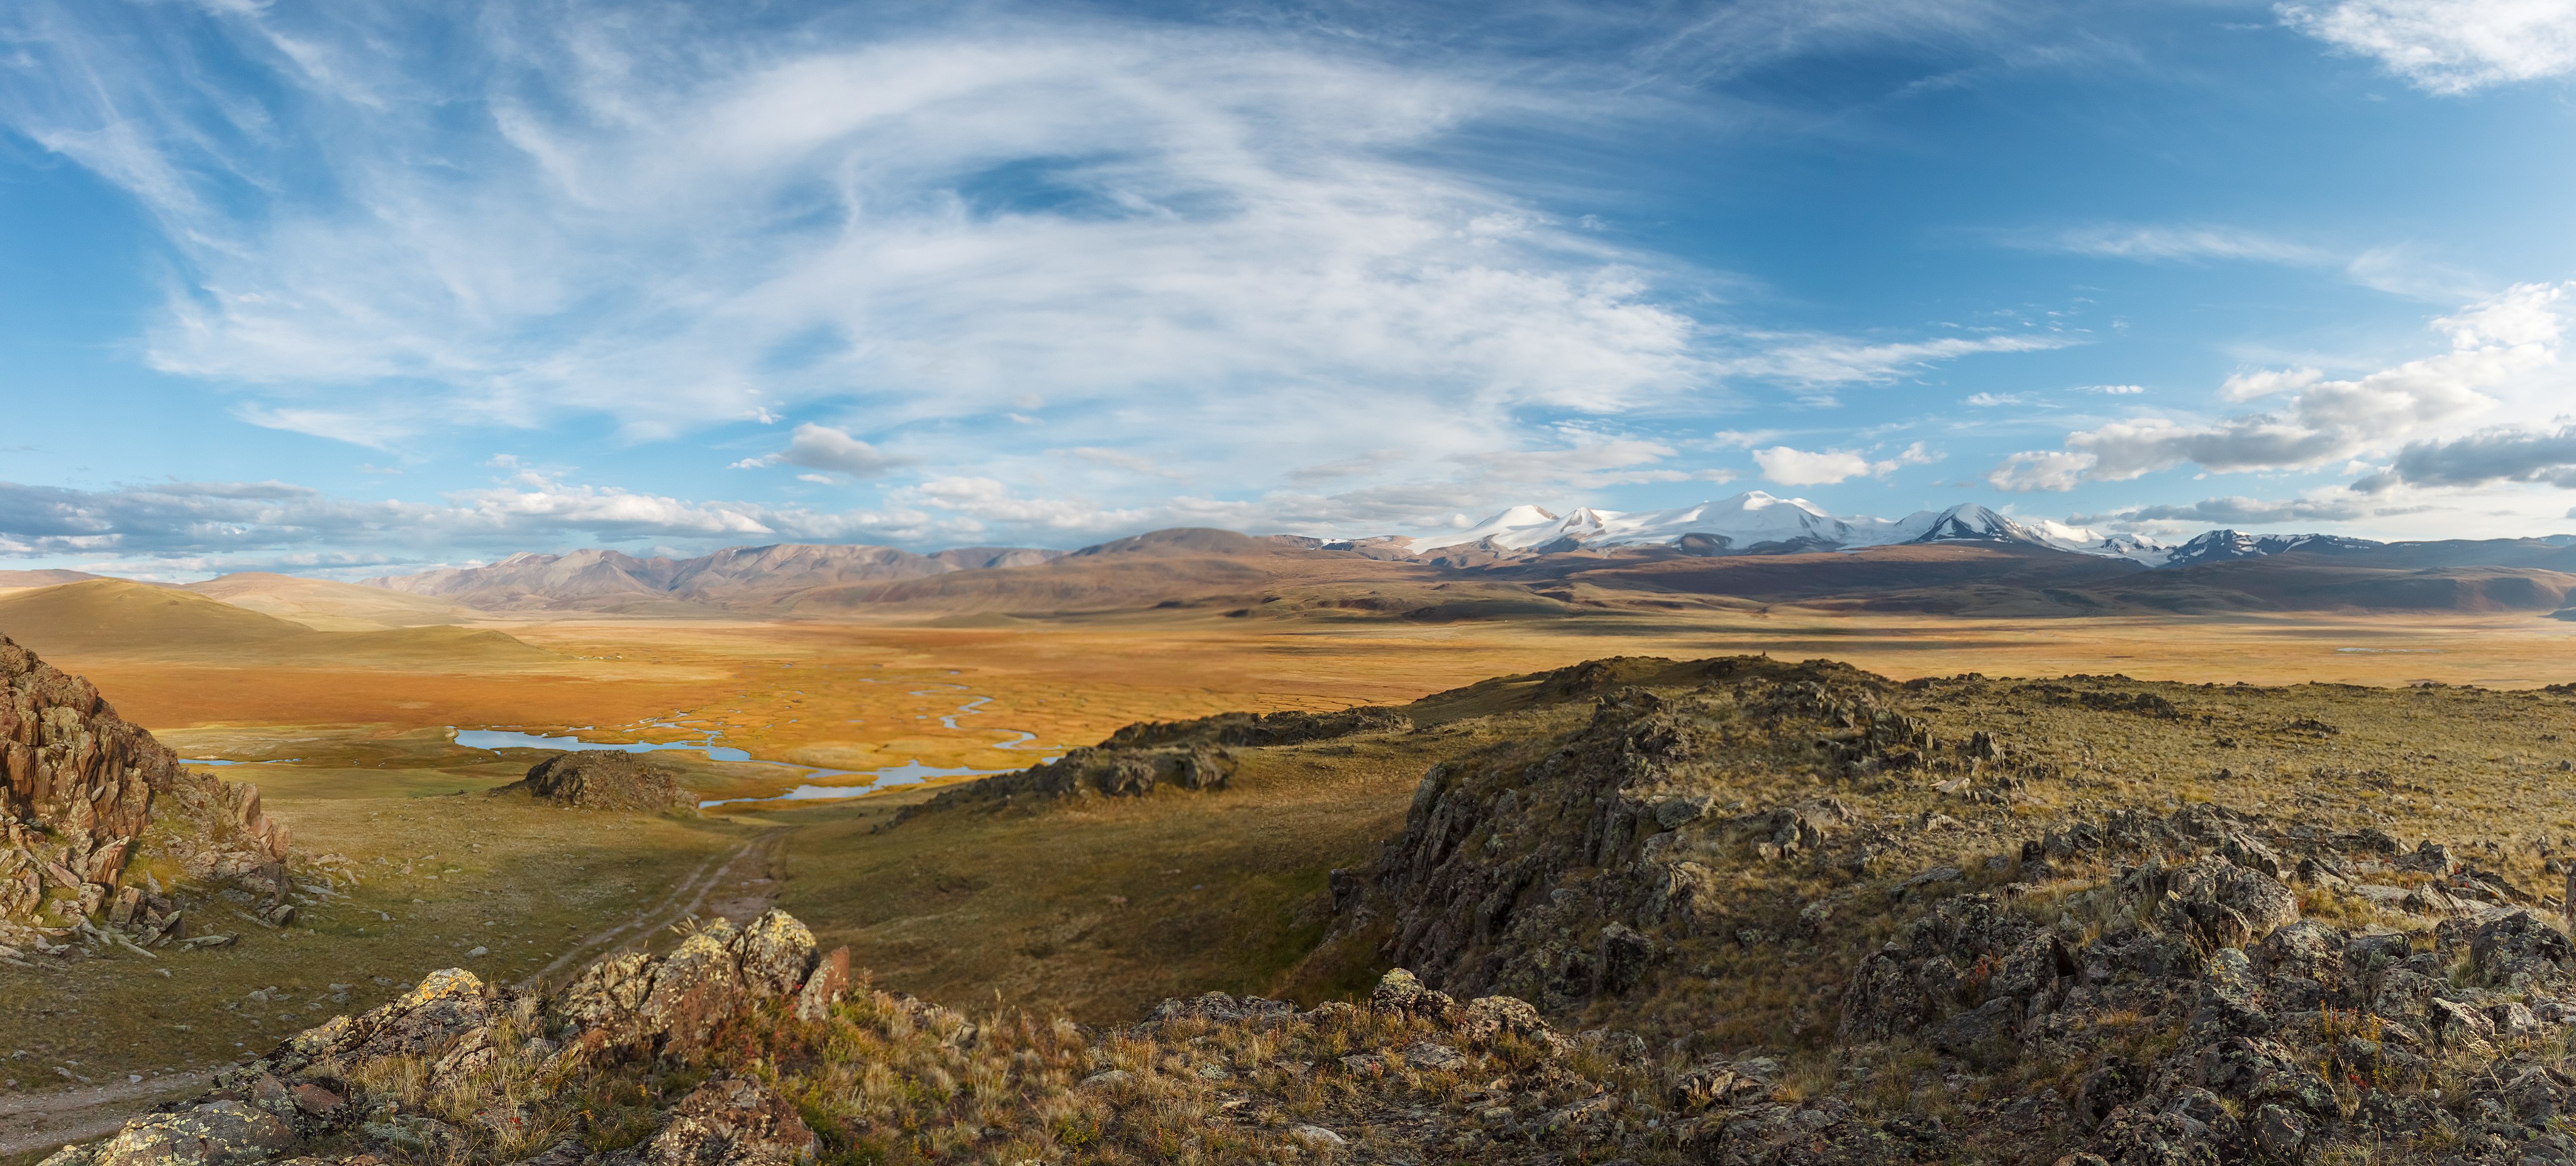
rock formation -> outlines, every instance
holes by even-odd
[[[532,797],[573,808],[654,812],[678,810],[695,811],[695,795],[678,784],[670,772],[624,751],[562,751],[533,766],[522,780],[494,791],[494,796],[523,792]]]
[[[178,934],[182,887],[246,879],[265,888],[274,910],[283,888],[288,832],[262,812],[257,787],[190,772],[146,731],[123,720],[88,682],[54,668],[5,638],[0,638],[0,758],[4,758],[7,785],[0,788],[0,930],[49,925],[87,930],[103,924],[125,929],[146,944],[167,942]]]

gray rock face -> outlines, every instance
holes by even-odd
[[[532,767],[522,780],[492,792],[496,796],[521,793],[571,808],[650,812],[681,811],[694,812],[695,799],[666,769],[638,760],[635,755],[620,751],[562,751]]]
[[[141,728],[123,720],[90,683],[54,668],[5,638],[0,638],[0,922],[33,920],[47,912],[55,925],[80,917],[104,918],[104,909],[123,901],[129,914],[123,925],[152,931],[147,942],[159,942],[170,933],[165,923],[179,908],[156,889],[147,903],[140,889],[123,886],[129,862],[148,851],[168,859],[190,879],[212,882],[256,874],[275,887],[288,851],[288,832],[264,813],[256,786],[225,782],[183,769],[174,753]]]

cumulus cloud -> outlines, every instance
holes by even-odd
[[[2576,69],[2576,2],[2567,0],[2345,0],[2332,4],[2283,4],[2278,10],[2285,24],[2347,53],[2376,59],[2382,66],[2420,88],[2434,93],[2459,94],[2494,85],[2557,76]]]
[[[2378,494],[2399,485],[2472,487],[2497,482],[2544,483],[2565,488],[2576,488],[2576,426],[2562,425],[2554,429],[2522,427],[2493,428],[2452,439],[2410,443],[2400,451],[2390,466],[2353,483],[2356,490]]]
[[[1939,455],[1928,452],[1923,443],[1917,441],[1891,459],[1874,461],[1860,452],[1832,449],[1810,452],[1783,445],[1754,451],[1751,455],[1767,481],[1788,486],[1828,485],[1863,476],[1885,477],[1903,466],[1926,464],[1939,460]]]
[[[806,422],[793,430],[788,448],[771,454],[734,463],[734,468],[754,468],[782,465],[835,472],[858,478],[873,478],[910,463],[910,459],[894,456],[852,436],[844,430]]]
[[[2119,481],[2190,463],[2212,472],[2306,469],[2341,461],[2427,431],[2474,418],[2498,403],[2489,391],[2555,364],[2564,328],[2563,286],[2525,284],[2432,323],[2450,340],[2450,351],[2348,380],[2334,380],[2313,369],[2267,370],[2231,376],[2220,389],[2227,401],[2278,400],[2275,410],[2210,420],[2154,414],[2127,418],[2068,435],[2061,450],[2016,452],[1990,471],[1986,480],[2005,490],[2067,490],[2084,481]]]

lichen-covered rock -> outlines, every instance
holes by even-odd
[[[663,1127],[636,1147],[605,1158],[612,1166],[789,1166],[814,1159],[820,1143],[789,1103],[758,1082],[738,1076],[705,1083],[674,1108]]]
[[[715,1024],[751,1004],[784,996],[799,996],[799,1008],[819,1014],[840,991],[840,984],[824,982],[805,999],[819,964],[826,970],[823,979],[847,981],[847,950],[819,957],[811,931],[787,913],[772,910],[739,930],[721,919],[692,932],[670,955],[658,959],[630,953],[595,962],[550,1003],[549,1013],[563,1038],[592,1047],[641,1046],[653,1051],[682,1050],[702,1042]]]
[[[179,1112],[155,1114],[129,1121],[115,1136],[87,1146],[68,1147],[45,1160],[44,1166],[231,1166],[262,1161],[294,1148],[296,1133],[286,1122],[244,1101],[226,1100],[195,1105]]]
[[[447,1053],[456,1042],[486,1028],[493,1020],[490,991],[472,972],[453,968],[431,973],[405,995],[356,1017],[341,1016],[286,1040],[274,1057],[290,1069],[329,1060],[355,1063],[392,1056],[438,1057]]]

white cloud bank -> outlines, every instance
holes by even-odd
[[[2014,453],[1986,475],[1991,484],[2003,490],[2069,490],[2086,481],[2123,481],[2190,463],[2212,472],[2304,470],[2348,460],[2473,421],[2500,405],[2497,392],[2513,388],[2532,394],[2536,375],[2556,365],[2566,322],[2566,285],[2524,284],[2432,323],[2450,339],[2449,351],[2351,379],[2330,379],[2314,368],[2259,370],[2228,378],[2220,392],[2230,402],[2277,401],[2272,410],[2213,419],[2144,414],[2068,435],[2061,449]]]

